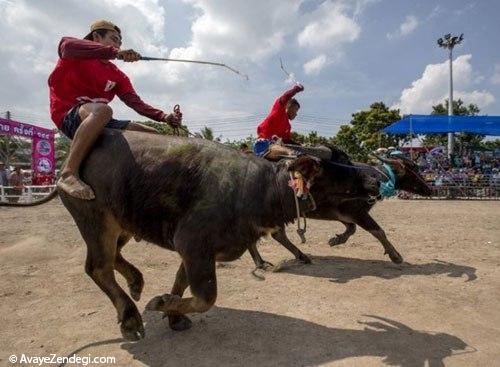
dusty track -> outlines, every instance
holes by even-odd
[[[327,244],[328,237],[344,229],[338,222],[309,221],[308,243],[300,248],[313,256],[313,265],[301,265],[292,261],[283,263],[281,272],[265,274],[266,281],[257,281],[250,273],[254,266],[248,253],[238,261],[218,267],[219,296],[215,308],[203,315],[194,315],[192,329],[179,333],[172,332],[158,314],[147,312],[143,314],[146,325],[146,338],[136,344],[121,341],[114,308],[106,297],[84,272],[85,246],[70,216],[59,201],[55,201],[44,206],[33,208],[0,208],[0,365],[8,364],[9,355],[43,356],[53,353],[63,357],[75,352],[82,356],[115,356],[118,365],[180,366],[207,365],[225,366],[318,365],[374,366],[379,365],[421,366],[493,366],[500,362],[500,202],[465,202],[387,201],[378,205],[373,213],[407,263],[400,266],[391,264],[374,238],[360,229],[345,245],[331,249]],[[170,291],[179,261],[177,254],[133,240],[124,250],[124,256],[144,272],[146,286],[139,306],[142,311],[150,297]],[[276,264],[292,255],[267,238],[259,248],[266,259]],[[290,228],[290,235],[295,243],[300,243]]]

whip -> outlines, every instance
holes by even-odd
[[[208,65],[211,65],[223,67],[241,76],[247,80],[249,80],[249,77],[245,74],[225,64],[216,62],[205,61],[193,60],[179,59],[163,58],[153,57],[141,56],[140,60],[147,61],[170,61],[174,62],[193,63]]]
[[[287,75],[288,79],[288,80],[292,81],[295,85],[299,85],[300,83],[296,80],[294,74],[292,73],[290,73],[284,68],[281,56],[280,59],[280,67],[283,72]]]

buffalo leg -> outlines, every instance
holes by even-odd
[[[217,295],[217,288],[215,268],[215,256],[207,254],[202,251],[204,247],[197,244],[179,252],[183,260],[183,264],[187,281],[190,287],[191,293],[194,297],[182,298],[178,295],[166,294],[162,296],[155,296],[146,306],[147,310],[161,311],[169,315],[184,315],[188,313],[202,313],[208,311],[215,302]],[[179,291],[182,284],[179,281]]]
[[[337,245],[344,244],[349,238],[351,236],[355,233],[356,229],[356,225],[353,223],[349,223],[342,221],[341,222],[345,225],[346,229],[343,233],[339,234],[329,240],[329,245],[333,247]]]
[[[268,262],[263,259],[258,251],[256,242],[255,242],[247,248],[256,266],[256,269],[259,269],[266,270],[273,267],[274,265]]]
[[[388,254],[391,260],[395,263],[400,263],[404,260],[402,257],[389,241],[386,236],[385,233],[375,221],[368,213],[364,213],[362,216],[355,218],[355,223],[357,224],[377,238],[383,246],[385,250],[385,254]]]
[[[177,272],[175,281],[170,294],[182,297],[186,288],[189,286],[186,273],[184,267],[182,261]],[[192,323],[190,319],[187,316],[173,313],[168,313],[169,324],[170,328],[176,331],[180,331],[188,329],[191,327]]]
[[[110,299],[114,305],[117,311],[118,319],[123,337],[129,340],[137,340],[144,336],[144,329],[141,317],[134,303],[116,281],[114,271],[114,267],[117,250],[117,243],[121,230],[113,219],[107,217],[107,221],[103,214],[101,219],[94,216],[92,222],[75,220],[87,245],[87,257],[85,267],[86,272]]]
[[[272,234],[273,239],[277,241],[293,254],[295,258],[301,261],[306,264],[310,264],[311,262],[310,258],[299,250],[288,238],[286,234],[285,228],[281,228],[280,230]]]
[[[122,234],[118,239],[116,256],[115,257],[115,269],[126,279],[130,294],[135,301],[139,301],[141,296],[142,291],[144,286],[144,279],[142,273],[133,265],[123,258],[121,251],[123,247],[129,240],[131,236],[126,234]]]

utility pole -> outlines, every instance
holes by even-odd
[[[450,72],[449,77],[449,90],[448,111],[448,115],[451,116],[453,115],[453,81],[452,58],[452,53],[454,46],[460,44],[463,40],[463,33],[459,36],[451,36],[451,34],[446,34],[445,36],[437,40],[438,46],[449,50],[449,68]],[[451,160],[453,154],[454,148],[454,134],[450,131],[448,134],[448,156]]]
[[[2,160],[3,160],[7,167],[9,167],[10,156],[9,153],[9,149],[11,142],[11,136],[9,135],[5,135],[5,151],[0,150],[0,155]],[[5,114],[5,118],[8,120],[12,119],[11,118],[11,113],[10,111],[6,111]]]

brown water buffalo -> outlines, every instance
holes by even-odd
[[[115,269],[127,280],[130,294],[134,300],[139,300],[144,284],[142,273],[121,255],[121,250],[133,235],[162,247],[178,252],[182,259],[171,293],[152,298],[146,309],[164,312],[168,316],[170,327],[175,330],[187,329],[191,323],[185,314],[206,311],[214,304],[217,294],[215,262],[235,260],[263,235],[282,227],[296,217],[295,192],[290,187],[290,183],[305,190],[321,172],[318,160],[304,155],[293,160],[276,164],[254,157],[249,157],[224,145],[200,139],[191,139],[125,131],[105,130],[82,166],[81,177],[94,189],[96,200],[82,201],[59,191],[62,202],[72,215],[87,246],[86,272],[110,299],[116,308],[123,336],[133,341],[144,335],[143,322],[135,304],[115,280]],[[306,193],[298,193],[302,198],[298,200],[301,210],[308,210],[311,206]],[[183,298],[183,293],[189,285],[193,297]],[[46,202],[57,194],[53,194],[34,205]]]
[[[307,218],[341,221],[347,229],[342,233],[337,235],[329,240],[330,246],[335,246],[345,243],[351,235],[355,233],[357,225],[371,233],[382,245],[392,261],[396,263],[401,263],[403,258],[386,237],[385,232],[369,214],[371,209],[381,197],[375,198],[368,190],[375,184],[377,188],[384,182],[390,180],[387,165],[394,172],[394,189],[406,191],[424,196],[431,196],[432,190],[418,172],[418,168],[415,163],[402,157],[383,158],[378,157],[386,166],[372,166],[351,161],[347,154],[332,145],[325,146],[332,151],[329,159],[322,158],[323,173],[316,181],[311,193],[316,202],[316,210],[306,213]],[[290,251],[299,260],[306,263],[310,263],[310,259],[303,253],[289,240],[283,227],[279,231],[272,233],[272,237]],[[360,176],[362,181],[354,182],[334,180],[341,168],[355,170]],[[261,257],[254,243],[249,250],[257,268],[264,269],[273,266]],[[350,193],[351,197],[346,197],[338,192]],[[291,150],[308,150],[299,146]]]

